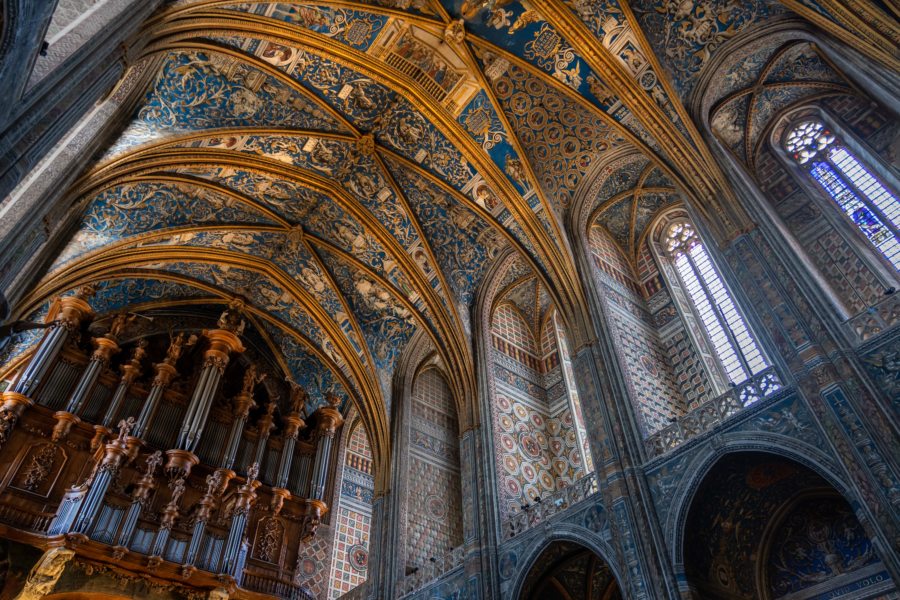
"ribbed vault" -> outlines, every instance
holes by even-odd
[[[657,210],[685,196],[710,217],[712,230],[725,233],[740,223],[740,209],[728,204],[721,177],[630,9],[616,2],[578,1],[369,0],[296,3],[201,0],[178,2],[150,21],[128,76],[143,81],[134,117],[69,197],[85,215],[60,258],[28,300],[22,312],[37,313],[53,296],[88,281],[101,283],[97,301],[107,311],[155,306],[160,302],[221,303],[240,295],[286,368],[316,396],[328,390],[344,396],[358,408],[372,446],[379,483],[386,486],[390,382],[398,360],[417,331],[429,337],[445,367],[463,431],[478,421],[469,315],[486,272],[496,258],[515,252],[527,277],[510,283],[509,301],[539,315],[555,307],[576,349],[594,336],[565,228],[576,190],[604,164],[607,180],[590,219],[606,226],[628,256],[634,256],[645,225]],[[610,155],[628,157],[612,165]]]

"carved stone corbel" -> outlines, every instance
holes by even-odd
[[[37,564],[32,570],[27,579],[23,590],[16,598],[16,600],[39,600],[52,592],[68,563],[75,555],[74,551],[64,547],[57,547],[46,551]]]

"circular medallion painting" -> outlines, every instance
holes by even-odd
[[[531,465],[526,464],[522,466],[522,473],[525,478],[528,482],[533,483],[536,479],[537,475],[535,471]]]
[[[518,559],[517,555],[513,552],[507,552],[501,556],[499,563],[499,570],[501,578],[505,580],[511,578],[514,574]]]
[[[436,495],[431,495],[426,499],[426,503],[428,514],[432,517],[439,520],[445,518],[447,514],[447,507],[445,501],[440,497]]]
[[[545,471],[541,473],[541,483],[545,489],[552,490],[554,486],[554,481],[552,476],[547,472]]]
[[[519,470],[519,464],[517,460],[512,456],[506,455],[503,460],[504,468],[511,474],[517,474]]]
[[[298,569],[301,579],[305,580],[315,575],[318,569],[318,564],[313,560],[309,558],[304,558],[299,562]]]
[[[521,449],[525,455],[530,457],[535,458],[541,455],[541,450],[539,444],[534,438],[534,437],[528,434],[522,434],[519,440]]]
[[[357,570],[364,570],[367,568],[368,560],[368,553],[366,549],[363,545],[357,544],[352,546],[348,550],[348,561],[353,568]]]
[[[646,355],[641,355],[640,360],[641,364],[645,370],[654,376],[658,376],[658,371],[657,367],[653,361]]]
[[[504,484],[508,493],[513,496],[518,496],[521,491],[521,488],[519,484],[514,478],[510,477],[505,477]]]
[[[572,464],[576,466],[581,465],[582,457],[580,451],[576,448],[571,450],[569,454],[569,458]]]

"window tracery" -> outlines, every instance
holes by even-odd
[[[693,226],[687,220],[678,220],[669,225],[664,238],[665,249],[673,261],[684,288],[729,381],[734,384],[741,383],[769,366],[711,260]]]
[[[900,270],[900,202],[894,194],[874,176],[871,172],[821,119],[811,119],[799,123],[790,130],[784,140],[784,147],[796,163],[801,165],[875,247],[896,269]]]

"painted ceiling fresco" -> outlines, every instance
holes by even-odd
[[[359,407],[374,447],[385,444],[391,378],[409,340],[420,330],[431,338],[449,372],[455,398],[475,398],[469,323],[472,305],[492,264],[510,252],[518,257],[507,273],[508,298],[536,325],[554,304],[577,342],[586,305],[563,228],[589,186],[591,219],[605,227],[627,256],[634,256],[648,222],[658,210],[684,198],[710,197],[710,178],[685,179],[683,172],[714,173],[682,105],[713,51],[748,24],[777,14],[762,0],[740,10],[726,2],[629,6],[616,0],[382,0],[291,2],[215,0],[182,0],[170,4],[151,26],[140,63],[145,81],[134,101],[133,118],[74,192],[85,216],[34,299],[30,310],[38,310],[47,297],[89,280],[104,282],[96,302],[106,311],[166,298],[177,303],[244,297],[261,333],[315,398],[328,390],[347,395]],[[799,60],[815,61],[799,48],[759,63]],[[739,111],[742,97],[723,100],[723,111]],[[723,95],[754,84],[733,80]],[[779,70],[774,63],[762,76],[776,82]],[[640,30],[643,24],[666,32]]]

